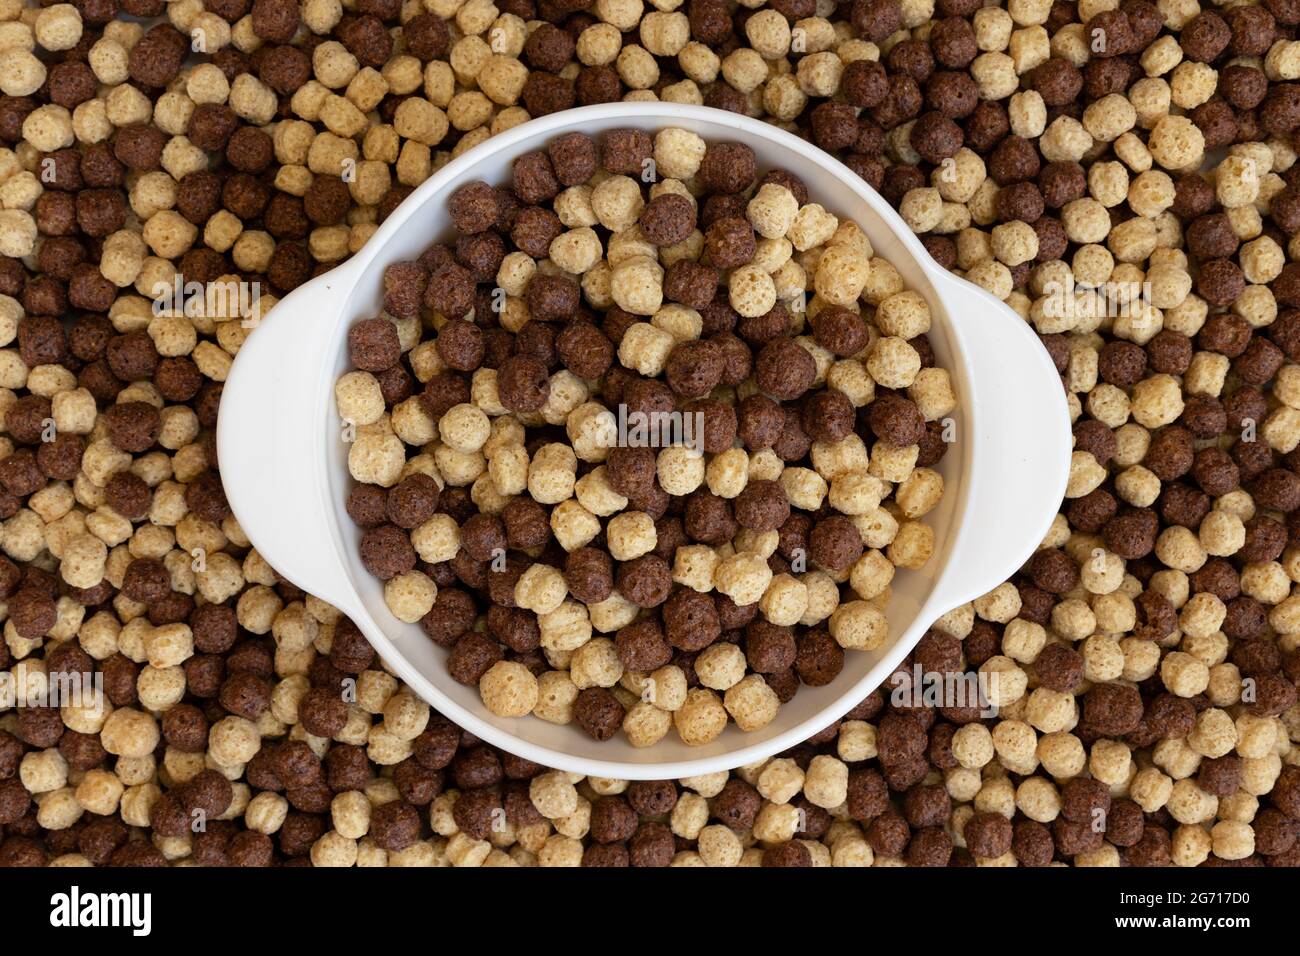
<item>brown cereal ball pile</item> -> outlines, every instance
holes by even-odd
[[[119,718],[103,724],[29,707],[0,711],[0,865],[347,862],[442,861],[601,865],[981,862],[1296,865],[1297,631],[1293,622],[1297,271],[1297,10],[1282,0],[1214,8],[1183,4],[889,0],[773,5],[690,0],[675,10],[543,0],[425,4],[278,2],[167,5],[77,3],[5,5],[5,68],[0,84],[0,318],[5,626],[0,667],[100,672]],[[458,816],[429,811],[390,745],[407,699],[349,627],[336,654],[333,611],[274,578],[226,513],[208,449],[226,365],[249,330],[220,309],[179,322],[150,318],[155,283],[232,276],[260,284],[263,304],[357,249],[406,194],[454,155],[535,115],[617,99],[702,103],[775,122],[833,152],[897,206],[938,261],[997,294],[1036,325],[1077,407],[1075,478],[1048,548],[994,596],[941,623],[914,656],[928,669],[985,667],[1006,675],[1003,720],[868,700],[833,732],[760,767],[666,784],[588,780],[507,802],[516,770],[479,774],[486,750],[462,735],[468,771],[451,777],[441,808],[483,783]],[[327,786],[343,786],[337,813],[312,794],[300,747],[263,762],[292,739],[324,754]],[[714,295],[707,273],[667,269],[673,300],[702,311]],[[177,806],[216,811],[225,792],[204,765],[231,779],[230,803],[203,837],[177,830]],[[343,722],[325,661],[370,687]],[[468,810],[495,798],[514,822],[479,842]],[[528,213],[532,257],[546,258],[554,221]],[[425,495],[416,484],[397,498],[402,521],[418,515]],[[386,495],[349,502],[361,514],[386,515]],[[596,556],[584,578],[596,602],[605,576]],[[586,332],[565,350],[603,362]],[[497,631],[526,648],[532,633],[502,621]],[[260,716],[261,680],[273,685],[274,717]],[[783,641],[761,640],[765,660],[782,661]],[[402,377],[381,377],[385,398],[402,394]],[[185,576],[197,548],[211,570]],[[1107,820],[1099,844],[1085,821]]]
[[[688,746],[708,743],[732,720],[744,731],[762,729],[803,684],[822,686],[838,676],[846,650],[875,650],[888,634],[884,613],[895,569],[920,570],[934,551],[933,531],[921,520],[939,501],[944,482],[934,467],[948,449],[940,433],[957,403],[948,373],[934,365],[928,305],[873,248],[861,229],[808,200],[805,186],[785,171],[758,171],[751,148],[672,129],[571,133],[515,160],[507,187],[472,181],[447,197],[455,238],[384,271],[385,315],[356,322],[348,333],[352,369],[336,385],[337,413],[355,426],[348,510],[360,528],[361,562],[382,581],[391,612],[445,648],[452,678],[478,688],[489,712],[576,725],[598,741],[622,731],[635,747],[653,746],[673,729]]]

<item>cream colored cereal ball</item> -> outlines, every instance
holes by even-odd
[[[45,83],[47,72],[44,63],[28,50],[16,47],[12,47],[0,53],[0,91],[9,96],[28,96],[36,92]]]
[[[81,15],[75,6],[64,3],[46,7],[36,17],[34,27],[36,40],[42,48],[52,51],[64,51],[75,47],[81,38],[83,30]]]
[[[673,714],[673,722],[682,741],[689,746],[700,746],[717,738],[727,726],[728,714],[723,704],[714,691],[702,687],[689,690],[685,703]]]
[[[486,707],[495,715],[503,717],[522,717],[533,711],[539,701],[539,686],[537,678],[521,663],[509,661],[499,661],[486,672],[479,682],[480,693]]]
[[[474,453],[481,449],[489,437],[491,426],[487,415],[475,405],[463,403],[450,408],[438,422],[439,435],[445,444],[462,453]]]
[[[724,707],[742,731],[749,732],[760,729],[770,723],[775,717],[780,706],[779,699],[760,674],[749,674],[726,690],[724,697]]]

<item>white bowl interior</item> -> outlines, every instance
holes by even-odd
[[[453,681],[445,668],[446,651],[426,638],[418,625],[398,622],[385,605],[382,584],[362,566],[357,552],[361,533],[347,515],[343,504],[351,483],[346,464],[348,445],[339,439],[327,442],[328,478],[337,538],[355,589],[378,627],[418,673],[459,706],[526,745],[526,755],[594,773],[598,761],[625,765],[603,769],[627,776],[676,776],[741,765],[804,740],[841,716],[882,681],[938,615],[949,609],[935,592],[967,503],[972,444],[959,438],[972,433],[961,409],[954,413],[959,439],[937,467],[945,482],[945,495],[925,520],[936,531],[936,551],[923,570],[898,573],[887,614],[891,636],[877,652],[846,652],[843,672],[826,687],[802,687],[766,729],[746,734],[731,724],[721,736],[703,747],[688,747],[671,731],[657,746],[633,748],[621,733],[608,741],[596,742],[575,726],[555,726],[536,718],[504,719],[489,714],[476,690]],[[603,130],[634,125],[651,131],[671,125],[691,129],[709,141],[745,141],[755,150],[760,172],[781,167],[804,180],[812,199],[842,218],[853,218],[869,236],[876,252],[895,265],[908,287],[927,297],[936,321],[930,335],[937,363],[950,370],[959,394],[969,394],[963,356],[947,325],[945,306],[917,257],[924,254],[912,236],[915,253],[894,229],[906,229],[891,209],[847,168],[816,148],[764,126],[777,141],[738,129],[736,116],[697,108],[687,115],[659,105],[658,115],[631,115],[627,107],[602,122],[586,118],[548,126],[504,149],[491,150],[494,139],[475,151],[475,160],[435,193],[430,193],[384,240],[381,234],[342,311],[346,319],[335,328],[320,401],[326,434],[341,435],[330,391],[334,378],[348,370],[346,332],[352,321],[377,315],[382,307],[382,274],[388,264],[417,257],[428,245],[452,234],[445,200],[459,184],[481,179],[498,186],[509,182],[511,162],[520,154],[541,147],[562,133],[576,129],[595,135]],[[535,753],[540,746],[552,755]]]

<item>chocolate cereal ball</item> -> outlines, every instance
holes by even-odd
[[[764,345],[755,359],[755,379],[761,389],[779,400],[788,401],[799,398],[810,388],[816,376],[816,365],[810,353],[791,338],[778,338]]]
[[[349,331],[348,344],[350,359],[357,367],[370,372],[381,372],[393,366],[400,359],[401,349],[396,328],[391,322],[383,319],[371,319],[355,323]]]

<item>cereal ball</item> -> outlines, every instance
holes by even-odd
[[[763,346],[755,360],[755,379],[760,388],[782,401],[791,401],[800,397],[811,387],[816,377],[816,364],[811,354],[794,339],[782,337],[774,339]]]
[[[487,670],[480,679],[479,688],[484,703],[493,714],[504,717],[521,717],[531,712],[537,704],[539,697],[538,682],[532,673],[520,663],[500,660]]]
[[[588,735],[597,740],[606,740],[613,736],[622,724],[625,712],[623,706],[611,692],[602,687],[592,687],[581,691],[573,703],[573,719]]]
[[[401,349],[396,326],[386,319],[376,318],[355,323],[349,330],[348,337],[349,356],[353,365],[362,370],[372,372],[382,372],[393,366],[400,359]]]
[[[689,199],[676,193],[667,192],[652,198],[641,212],[638,222],[642,233],[649,242],[656,246],[669,246],[684,241],[694,231],[696,224],[695,204]]]

